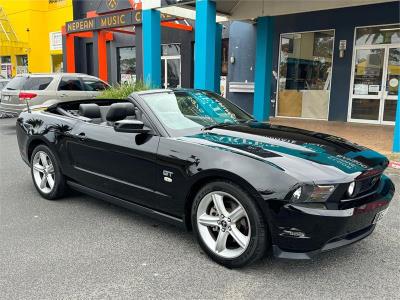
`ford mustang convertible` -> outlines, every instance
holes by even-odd
[[[384,215],[394,194],[394,184],[383,174],[389,160],[378,153],[335,136],[259,122],[231,102],[211,92],[200,90],[179,89],[175,90],[153,90],[134,93],[125,100],[105,99],[74,101],[55,104],[43,110],[22,112],[17,121],[17,137],[22,158],[30,166],[33,182],[38,192],[46,199],[53,200],[64,196],[68,189],[74,189],[109,202],[180,225],[194,232],[202,249],[215,261],[230,268],[241,267],[257,260],[270,250],[278,258],[309,259],[320,253],[359,241],[372,233],[377,223]]]

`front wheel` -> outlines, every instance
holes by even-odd
[[[242,189],[238,186],[230,182],[224,181],[220,181],[210,183],[203,187],[196,195],[192,209],[192,225],[200,245],[205,252],[214,260],[220,264],[230,268],[236,268],[245,266],[259,259],[265,252],[267,245],[267,231],[260,211],[252,198]]]

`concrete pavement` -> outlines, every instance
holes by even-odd
[[[363,146],[376,150],[385,154],[390,154],[392,150],[394,126],[384,125],[379,125],[356,123],[313,120],[306,119],[286,118],[281,118],[271,118],[271,123],[275,125],[281,125],[301,128],[312,131],[321,132],[342,137]]]
[[[28,167],[20,159],[15,133],[15,119],[1,119],[0,124],[0,299],[131,299],[146,298],[169,299],[243,299],[292,299],[385,298],[392,299],[400,297],[400,209],[398,192],[387,214],[370,237],[356,244],[321,255],[312,261],[300,261],[280,260],[267,257],[251,267],[238,270],[229,270],[213,262],[201,251],[192,235],[179,229],[87,196],[75,194],[58,201],[48,201],[41,198],[34,188]],[[399,174],[392,173],[393,180],[400,186]]]

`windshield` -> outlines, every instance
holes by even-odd
[[[212,126],[235,124],[240,124],[252,120],[252,117],[227,100],[217,94],[205,91],[175,91],[171,92],[140,95],[146,102],[166,128],[172,135],[177,135],[184,134],[189,131],[197,131]]]

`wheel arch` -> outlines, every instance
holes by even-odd
[[[256,204],[261,211],[264,212],[262,201],[261,197],[255,188],[247,181],[243,178],[233,173],[223,170],[215,170],[211,171],[208,171],[200,175],[195,179],[190,187],[185,199],[184,216],[184,221],[185,225],[188,230],[192,230],[191,219],[191,211],[193,202],[195,197],[199,190],[207,184],[218,180],[223,181],[229,181],[237,185],[250,195],[252,199],[254,199]],[[263,212],[263,218],[266,225],[268,224]]]
[[[29,163],[31,162],[31,158],[34,150],[37,146],[42,145],[44,145],[48,147],[52,152],[52,153],[55,157],[59,166],[60,166],[60,169],[62,169],[62,165],[61,165],[58,153],[55,151],[50,142],[45,139],[37,137],[29,141],[27,148],[27,156]]]
[[[45,145],[49,147],[48,143],[42,139],[38,138],[34,138],[36,139],[32,139],[28,144],[27,151],[27,156],[29,163],[31,160],[31,158],[34,150],[37,146],[41,145]]]

